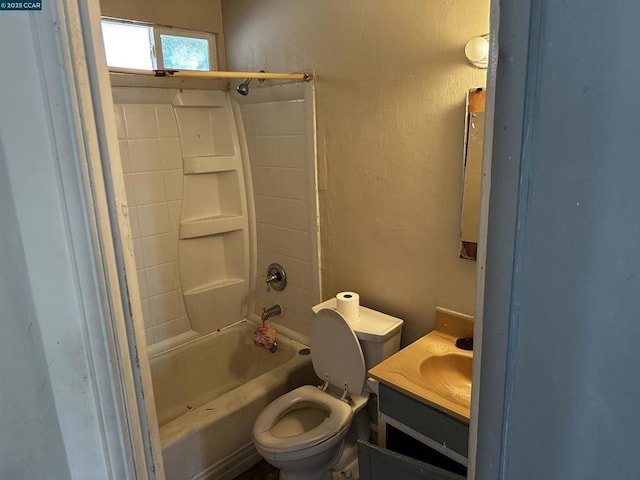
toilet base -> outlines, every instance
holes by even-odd
[[[332,472],[332,480],[359,480],[359,467],[357,458],[354,458],[351,462],[344,466],[340,469],[334,468]]]
[[[367,413],[365,409],[361,409],[355,416],[346,435],[342,454],[332,469],[333,473],[333,480],[353,479],[357,480],[359,475],[357,459],[358,458],[357,445],[358,440],[369,441],[370,432]]]
[[[282,480],[333,480],[331,471],[324,472],[320,473],[314,472],[300,472],[288,471],[281,470],[279,479]]]
[[[333,456],[329,458],[322,458],[327,452],[323,452],[311,458],[304,459],[303,463],[313,468],[308,469],[299,468],[302,462],[296,462],[295,468],[286,468],[292,464],[285,465],[281,464],[280,469],[280,480],[333,480],[331,468],[338,460],[342,455],[344,442],[341,442],[340,446],[333,451]]]

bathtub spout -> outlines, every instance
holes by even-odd
[[[280,304],[276,304],[272,306],[267,308],[263,308],[263,318],[265,321],[274,316],[280,315],[282,312],[282,308]]]
[[[269,350],[271,353],[275,353],[276,352],[278,348],[278,344],[277,341],[274,340],[273,344],[272,345]]]

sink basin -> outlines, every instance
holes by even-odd
[[[440,395],[452,401],[462,405],[469,405],[471,394],[472,356],[448,353],[447,354],[430,356],[421,362],[419,369],[420,375],[424,381],[428,383],[429,387]]]
[[[456,339],[473,336],[472,319],[464,318],[436,309],[436,325],[437,329],[425,335],[372,368],[368,373],[371,377],[419,401],[441,410],[463,422],[469,422],[472,384],[472,366],[473,352],[456,348]]]

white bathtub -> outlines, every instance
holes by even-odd
[[[152,357],[150,361],[167,480],[188,479],[231,479],[260,459],[251,442],[251,430],[256,417],[265,406],[279,396],[301,385],[317,382],[312,368],[310,356],[297,353],[306,346],[279,336],[277,353],[273,353],[252,344],[252,335],[256,325],[247,322],[213,333]]]

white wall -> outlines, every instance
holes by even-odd
[[[38,319],[35,312],[22,244],[22,240],[13,201],[13,194],[6,165],[5,153],[0,140],[0,254],[0,317],[2,324],[2,333],[0,337],[0,363],[4,366],[0,381],[0,404],[2,408],[0,419],[0,479],[70,478],[70,473],[56,411]]]
[[[116,318],[122,318],[123,310],[118,310],[119,284],[105,278],[107,270],[115,265],[113,258],[101,257],[102,248],[108,249],[110,238],[98,243],[95,214],[105,212],[88,200],[88,170],[92,172],[94,202],[104,201],[92,112],[84,109],[81,124],[78,102],[86,99],[87,85],[75,86],[68,83],[73,76],[70,65],[60,66],[61,59],[69,60],[69,29],[81,42],[79,24],[57,14],[58,5],[45,4],[42,11],[31,14],[18,12],[0,15],[0,43],[20,47],[0,50],[0,63],[5,68],[0,93],[0,259],[0,354],[3,370],[0,379],[0,478],[125,478],[133,477],[132,444],[144,433],[129,430],[137,418],[134,412],[125,420],[123,389],[130,385],[131,373],[116,355]],[[73,74],[86,73],[86,64],[76,64]],[[120,344],[122,356],[127,355],[125,343]],[[122,372],[123,378],[115,378],[113,371]],[[107,288],[114,297],[112,302],[106,296]],[[42,72],[57,72],[44,76]]]
[[[332,0],[314,1],[282,0],[222,0],[229,69],[238,70],[296,71],[315,70],[317,77],[317,103],[323,294],[327,298],[342,290],[358,290],[363,304],[405,319],[403,342],[415,339],[433,327],[434,306],[439,305],[472,314],[474,309],[476,263],[458,258],[460,224],[465,93],[468,88],[484,85],[485,73],[467,64],[463,52],[465,44],[472,36],[488,33],[488,1],[470,2],[459,0],[432,2],[421,0]]]

